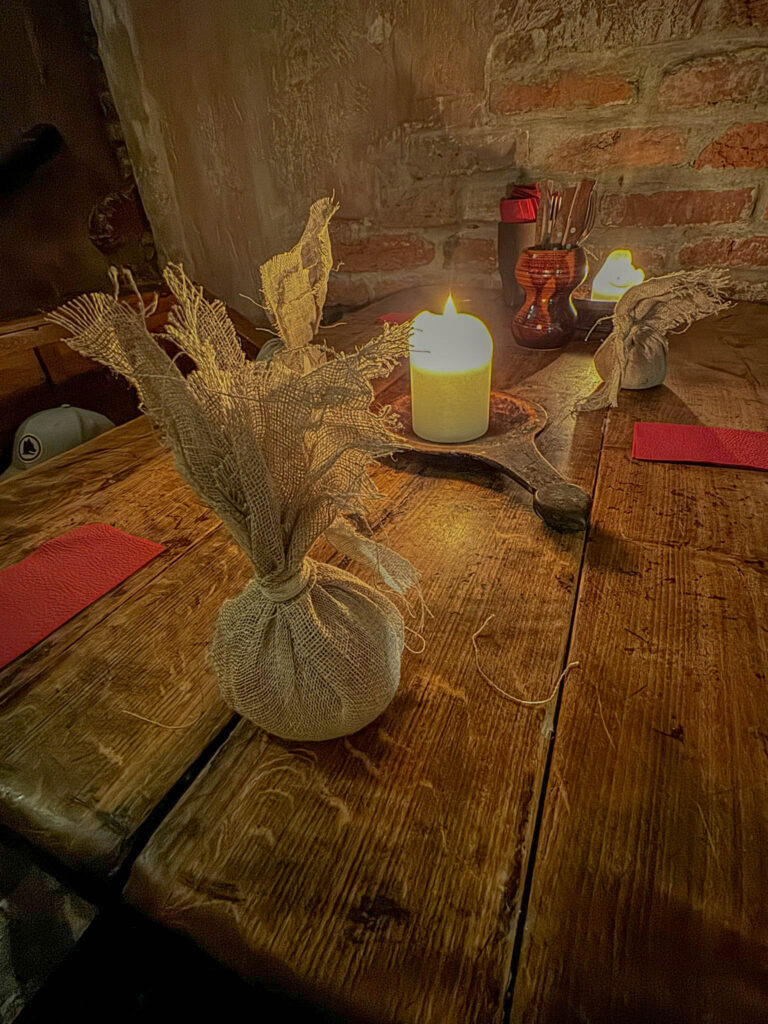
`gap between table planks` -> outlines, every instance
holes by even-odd
[[[569,658],[582,664],[563,694],[511,1016],[515,1024],[691,1022],[762,1024],[768,1019],[768,652],[768,474],[748,470],[634,461],[629,456],[635,419],[768,429],[768,308],[745,305],[673,339],[667,385],[646,393],[622,393],[619,408],[609,414]]]
[[[392,545],[422,569],[425,600],[431,610],[424,655],[405,655],[400,689],[388,711],[367,729],[345,740],[309,746],[277,742],[243,721],[154,835],[136,863],[126,892],[129,900],[164,923],[185,932],[247,978],[280,982],[348,1015],[378,1021],[498,1021],[507,986],[515,924],[549,741],[553,705],[524,709],[497,696],[477,672],[472,637],[492,612],[495,616],[478,642],[484,670],[501,685],[532,698],[548,696],[563,666],[584,536],[554,534],[532,515],[526,492],[488,470],[426,465],[387,531]],[[569,410],[575,391],[587,392],[593,381],[586,348],[577,347],[552,368],[553,356],[523,353],[510,345],[497,348],[497,381],[520,381],[553,407],[569,399],[546,437],[549,455],[569,478],[591,490],[600,445],[602,416],[593,414],[575,421]],[[508,313],[499,298],[480,298],[477,310],[506,339]]]

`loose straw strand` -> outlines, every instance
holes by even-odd
[[[203,705],[203,694],[198,690],[198,701],[197,701],[199,712],[194,721],[189,721],[179,724],[172,724],[159,721],[130,710],[124,707],[118,702],[116,704],[117,710],[121,713],[162,729],[174,731],[188,729],[198,725],[207,714],[207,710]]]
[[[472,636],[472,643],[474,651],[476,667],[480,675],[489,686],[502,697],[521,706],[532,707],[545,705],[551,702],[557,694],[561,683],[572,669],[581,665],[578,661],[570,662],[565,668],[556,681],[550,694],[545,699],[537,700],[526,700],[504,690],[495,683],[483,670],[480,664],[477,639],[494,616],[489,615],[479,628]]]
[[[190,728],[197,725],[205,716],[205,711],[201,712],[194,721],[176,725],[164,723],[150,718],[122,707],[118,706],[118,710],[124,714],[151,725],[168,730],[182,730]]]
[[[615,750],[616,746],[612,736],[608,728],[604,714],[599,689],[595,686],[599,715],[603,729],[611,747]]]

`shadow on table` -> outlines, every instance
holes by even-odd
[[[319,1010],[294,997],[249,985],[187,941],[144,919],[129,908],[120,907],[104,914],[91,926],[75,950],[16,1019],[15,1024],[106,1024],[222,1024],[276,1024],[294,1020],[306,1024],[342,1024],[339,1017]]]
[[[545,1014],[538,1016],[535,1005],[529,1008],[532,1019],[561,1024],[669,1024],[710,1021],[722,1024],[764,1024],[768,1019],[768,967],[765,944],[711,918],[698,909],[679,902],[668,902],[663,894],[654,895],[654,906],[643,908],[650,922],[642,931],[628,930],[634,941],[614,939],[613,951],[603,950],[606,972],[598,983],[598,967],[575,956],[564,961],[564,969]],[[611,893],[606,893],[604,904],[598,911],[593,901],[590,908],[592,927],[604,927],[606,939],[623,928]]]
[[[496,491],[503,491],[509,485],[524,494],[528,492],[500,470],[495,469],[476,458],[462,455],[434,455],[421,452],[402,451],[394,454],[391,458],[391,465],[400,472],[405,472],[415,476],[422,475],[453,480],[468,480],[481,487]]]

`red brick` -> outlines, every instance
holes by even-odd
[[[436,270],[432,268],[417,268],[406,273],[389,276],[379,275],[371,279],[372,298],[377,299],[387,296],[394,295],[414,287],[426,287],[435,289],[436,306],[440,304],[440,298],[443,304],[449,293],[449,286],[446,280],[446,274],[444,270]],[[413,302],[413,297],[409,296],[405,304],[396,297],[389,310],[413,313],[420,311],[407,304]]]
[[[759,102],[768,100],[768,55],[763,51],[752,50],[744,54],[704,58],[687,62],[667,74],[662,81],[658,96],[658,102],[661,109],[674,109],[689,108],[731,101],[742,101]]]
[[[489,179],[468,178],[464,187],[462,199],[460,207],[462,220],[467,221],[491,222],[496,223],[499,218],[499,208],[500,200],[507,192],[508,176],[503,177],[495,176]]]
[[[434,244],[413,233],[385,234],[351,237],[346,230],[338,229],[334,231],[332,225],[331,235],[334,266],[347,273],[356,272],[389,271],[427,265],[433,261],[435,254]]]
[[[390,227],[402,227],[407,228],[437,226],[456,223],[458,219],[458,178],[450,181],[440,180],[409,187],[397,187],[388,185],[382,188],[379,220],[381,224]]]
[[[768,266],[768,235],[734,239],[709,237],[687,245],[680,250],[679,257],[681,267],[691,268],[714,265],[725,266]]]
[[[452,127],[461,125],[468,126],[476,123],[481,116],[484,94],[480,90],[457,95],[415,96],[411,98],[415,121],[433,126]]]
[[[765,168],[768,164],[768,122],[753,122],[734,126],[708,145],[699,156],[695,164],[696,168],[710,167],[719,168],[735,168],[742,167]]]
[[[366,280],[344,273],[332,272],[329,278],[326,305],[338,305],[353,308],[368,304],[370,297],[370,291]]]
[[[685,140],[680,133],[672,129],[659,127],[655,128],[618,128],[591,134],[571,137],[558,145],[543,162],[548,167],[570,172],[590,171],[616,167],[631,167],[654,166],[679,163],[684,158]]]
[[[496,242],[488,238],[455,235],[446,240],[444,247],[445,260],[443,264],[447,267],[472,267],[476,269],[494,271],[497,266],[497,251]]]
[[[723,12],[727,18],[727,27],[734,25],[741,27],[757,28],[768,26],[768,0],[733,0],[725,7]]]
[[[691,190],[633,194],[610,194],[603,197],[600,206],[600,224],[607,226],[629,226],[652,227],[671,225],[727,223],[739,220],[751,207],[753,194],[751,188],[722,191],[697,191]]]
[[[478,130],[457,130],[453,132],[412,132],[408,138],[406,145],[406,164],[413,179],[439,178],[441,189],[447,176],[465,176],[478,171],[493,171],[511,167],[525,162],[527,158],[527,133],[513,130],[496,131],[485,128]],[[395,151],[392,159],[399,160],[401,155]]]
[[[639,245],[631,245],[627,247],[632,251],[633,265],[644,270],[646,277],[659,276],[665,272],[670,251],[664,247],[651,247]]]
[[[491,87],[491,111],[501,114],[520,113],[540,109],[561,107],[565,108],[584,107],[591,108],[629,102],[633,97],[634,90],[631,83],[620,74],[589,75],[576,72],[565,72],[558,76],[531,82],[500,82]]]
[[[595,53],[626,48],[646,47],[652,43],[675,39],[689,39],[708,27],[712,18],[711,7],[724,6],[725,0],[720,0],[715,4],[704,4],[690,0],[641,0],[637,3],[596,0],[503,0],[493,4],[482,4],[482,10],[495,11],[497,23],[501,23],[507,35],[508,44],[503,50],[503,56],[509,62],[525,60],[535,49],[550,58],[553,53],[568,51],[578,54]],[[726,0],[730,3],[753,4],[762,0]],[[458,6],[478,9],[478,4],[462,4]]]

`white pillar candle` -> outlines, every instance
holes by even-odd
[[[442,315],[423,311],[414,320],[411,342],[410,365],[412,420],[414,433],[425,440],[444,443],[461,443],[482,436],[488,430],[493,343],[490,333],[483,322],[470,314],[457,313],[450,295]]]
[[[634,267],[632,263],[632,253],[628,250],[615,250],[609,254],[605,262],[596,275],[593,282],[591,293],[591,300],[615,302],[631,287],[643,282],[645,275],[642,269]]]

